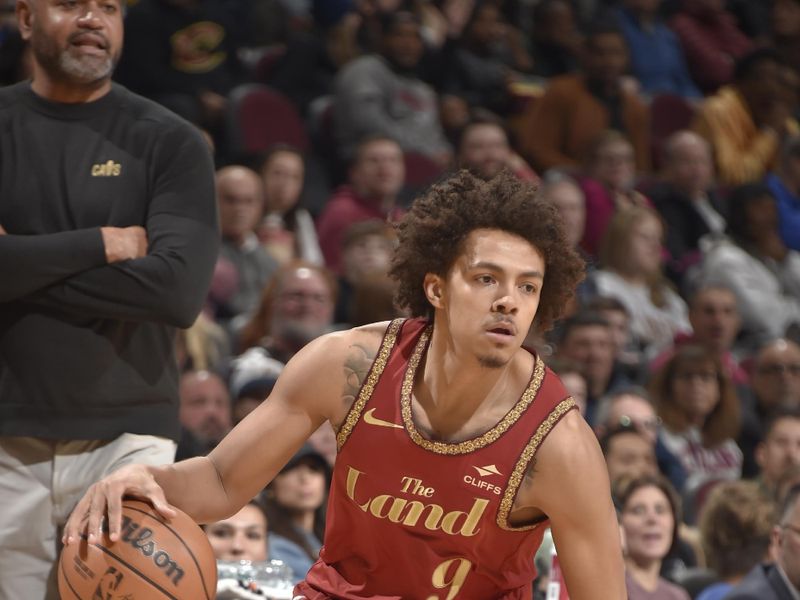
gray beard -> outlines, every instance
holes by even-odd
[[[59,48],[40,31],[34,26],[34,35],[31,41],[32,50],[37,61],[50,77],[57,81],[81,85],[93,84],[110,78],[119,56],[108,54],[104,57],[96,57],[86,56],[79,58],[70,53],[70,47],[63,49]]]
[[[107,56],[103,59],[96,59],[88,58],[78,59],[71,55],[67,49],[59,53],[58,62],[61,72],[68,78],[78,83],[91,84],[110,77],[114,67],[113,61],[111,57]]]

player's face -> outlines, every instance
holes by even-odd
[[[664,492],[655,486],[645,486],[635,491],[628,500],[622,512],[621,520],[626,538],[628,555],[630,559],[638,562],[642,560],[662,560],[668,552],[671,545],[674,525],[674,517],[669,501]]]
[[[24,38],[30,42],[35,60],[50,78],[60,82],[78,85],[95,84],[109,79],[121,53],[123,34],[122,7],[120,0],[23,0],[17,9],[21,32]]]
[[[443,320],[449,333],[456,353],[476,360],[483,368],[498,368],[504,366],[520,347],[526,336],[539,306],[545,271],[545,261],[540,251],[523,238],[507,232],[491,229],[479,229],[470,233],[464,242],[462,251],[445,279],[429,274],[426,278],[425,287],[429,298],[436,309],[437,324]]]
[[[248,504],[230,518],[207,525],[205,531],[217,560],[224,560],[228,561],[237,560],[263,561],[267,559],[267,523],[263,512],[253,505]]]

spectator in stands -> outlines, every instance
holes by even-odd
[[[757,484],[745,481],[723,482],[711,491],[699,519],[699,526],[703,545],[709,565],[721,581],[703,590],[696,600],[722,600],[726,595],[749,571],[760,563],[769,560],[769,551],[772,528],[775,521],[775,504],[763,495]]]
[[[259,242],[255,232],[264,208],[263,184],[255,172],[243,166],[228,166],[218,170],[216,178],[216,186],[222,238],[220,257],[232,263],[237,273],[238,289],[229,299],[226,307],[217,316],[225,321],[234,319],[231,326],[234,330],[241,326],[241,317],[248,318],[257,305],[262,291],[277,269],[278,264]]]
[[[352,157],[359,140],[366,136],[380,134],[395,139],[405,152],[412,152],[425,156],[444,168],[451,162],[452,152],[446,139],[439,119],[437,94],[431,87],[416,76],[415,71],[424,52],[419,20],[410,12],[398,11],[384,16],[381,54],[371,54],[355,59],[343,67],[337,76],[334,87],[334,121],[341,157],[347,160]]]
[[[800,69],[800,4],[795,0],[774,0],[770,7],[771,35],[772,43],[786,63],[796,70]]]
[[[711,93],[734,80],[734,63],[753,48],[753,44],[738,28],[732,16],[726,12],[724,0],[683,0],[680,8],[670,21],[670,26],[679,38],[693,80],[700,88],[703,93]]]
[[[635,150],[626,136],[616,130],[607,130],[599,134],[591,143],[586,158],[586,176],[580,179],[586,202],[586,211],[592,218],[588,219],[581,244],[585,252],[593,258],[597,258],[602,239],[614,214],[623,209],[636,206],[650,206],[649,200],[633,188],[636,182]]]
[[[541,77],[549,78],[566,74],[577,70],[583,41],[582,36],[577,25],[574,8],[569,0],[542,0],[535,4],[532,15],[533,24],[531,45],[534,62],[533,72]]]
[[[527,129],[521,133],[521,143],[534,167],[541,171],[554,167],[578,167],[587,155],[591,144],[603,130],[614,129],[623,132],[631,141],[635,149],[636,168],[645,173],[650,166],[649,110],[636,93],[623,87],[623,77],[628,65],[627,43],[616,25],[598,21],[588,33],[582,47],[582,72],[553,78],[549,83],[544,96],[533,103]]]
[[[778,524],[772,529],[772,545],[775,558],[774,562],[763,563],[755,566],[745,578],[726,596],[726,600],[775,600],[795,598],[800,594],[800,484],[790,490],[778,514]]]
[[[190,328],[178,330],[175,341],[175,350],[178,367],[181,372],[193,370],[208,370],[216,372],[223,372],[227,367],[231,352],[230,339],[226,331],[205,313],[201,313]]]
[[[307,210],[299,206],[305,173],[304,159],[299,150],[290,146],[280,145],[268,151],[261,164],[260,173],[263,184],[265,203],[264,215],[256,232],[260,241],[280,264],[284,264],[290,260],[298,258],[317,264],[323,264],[323,259],[312,217]]]
[[[547,364],[555,374],[556,373],[567,391],[574,400],[578,408],[582,415],[586,415],[588,389],[586,379],[582,373],[580,365],[573,361],[555,358],[547,359]]]
[[[539,177],[511,147],[508,135],[500,119],[488,113],[476,111],[477,115],[473,116],[460,131],[458,137],[456,145],[457,150],[456,159],[458,167],[470,170],[475,175],[485,180],[489,180],[498,174],[502,169],[506,168],[510,170],[522,180],[538,184]]]
[[[567,240],[572,246],[579,249],[579,245],[584,236],[587,214],[585,197],[578,181],[565,172],[554,168],[544,173],[539,191],[540,198],[553,204],[561,215]]]
[[[779,224],[782,239],[788,248],[795,251],[800,251],[800,136],[793,136],[786,140],[782,148],[775,170],[766,177],[766,183],[778,202]],[[800,3],[798,3],[798,12],[800,12]]]
[[[718,358],[735,385],[746,385],[749,381],[748,375],[732,352],[735,341],[740,329],[741,320],[738,309],[736,296],[730,288],[720,285],[708,285],[697,288],[689,299],[689,319],[692,329],[692,334],[678,333],[675,338],[673,346],[667,349],[650,363],[650,372],[656,372],[674,353],[676,348],[687,343],[703,346],[712,354]]]
[[[232,393],[236,395],[243,384],[250,380],[266,376],[276,376],[286,362],[308,343],[331,329],[336,295],[336,284],[330,273],[323,268],[297,259],[281,267],[263,293],[260,305],[250,321],[242,330],[238,346],[244,353],[232,361],[230,382]]]
[[[755,450],[755,459],[760,470],[758,481],[764,494],[774,499],[778,499],[779,485],[781,481],[790,470],[800,467],[800,406],[778,408],[770,415],[764,426],[764,437]]]
[[[618,299],[614,297],[595,296],[583,305],[585,309],[600,314],[608,322],[612,332],[615,359],[619,368],[623,370],[630,380],[639,382],[644,379],[644,373],[641,350],[633,342],[630,325],[630,314],[624,304]]]
[[[334,321],[340,324],[353,324],[354,294],[361,284],[374,276],[387,276],[395,243],[395,234],[385,221],[373,220],[354,223],[345,233],[342,254],[342,274],[338,279],[337,302]]]
[[[331,474],[331,469],[326,459],[309,444],[305,444],[289,461],[264,491],[265,505],[270,528],[269,543],[271,558],[281,560],[292,568],[296,582],[303,580],[311,565],[317,560],[325,529],[325,510]]]
[[[118,80],[134,91],[157,101],[192,122],[203,125],[218,134],[214,137],[220,142],[222,121],[227,105],[227,94],[238,84],[244,81],[244,72],[238,61],[238,51],[241,41],[237,33],[241,28],[237,27],[225,3],[202,0],[142,0],[131,7],[125,19],[125,31],[126,49],[117,72]]]
[[[211,545],[215,558],[219,561],[234,561],[245,560],[255,562],[265,561],[269,558],[268,537],[268,526],[266,514],[257,500],[252,500],[233,516],[223,520],[202,525]]]
[[[180,381],[180,411],[179,416],[181,424],[209,451],[215,447],[232,428],[231,409],[231,399],[225,384],[219,376],[209,371],[192,371],[183,374]]]
[[[633,479],[644,476],[657,476],[658,470],[653,444],[646,438],[635,425],[621,425],[607,431],[600,439],[600,445],[604,455],[609,474],[609,479],[613,487],[624,479]]]
[[[751,352],[766,340],[785,335],[792,324],[800,324],[800,253],[787,248],[780,236],[777,204],[770,190],[762,184],[748,184],[734,189],[729,198],[728,237],[716,240],[705,249],[698,282],[704,285],[720,284],[735,291],[742,320],[742,345],[744,350]]]
[[[266,376],[249,380],[239,388],[236,395],[233,400],[232,411],[233,424],[236,425],[240,422],[251,412],[261,404],[270,394],[277,380],[275,376]]]
[[[579,365],[587,383],[587,407],[585,415],[588,422],[592,424],[599,399],[604,395],[622,387],[630,385],[630,381],[615,366],[612,333],[608,322],[598,314],[584,311],[577,313],[564,323],[556,353],[557,358],[572,361]]]
[[[705,99],[697,111],[692,128],[709,142],[713,149],[719,181],[726,185],[737,185],[762,179],[774,165],[781,139],[788,134],[797,133],[798,125],[792,117],[792,106],[787,102],[784,75],[784,65],[779,55],[773,49],[763,48],[746,55],[737,62],[732,83],[719,89],[716,94]]]
[[[444,75],[443,92],[463,97],[471,107],[482,107],[500,115],[507,115],[511,108],[510,84],[521,79],[522,74],[530,72],[534,62],[528,53],[520,31],[505,21],[498,5],[490,0],[477,0],[473,6],[471,14],[459,39],[455,43]]]
[[[775,413],[785,408],[791,409],[800,407],[800,346],[789,340],[779,338],[766,343],[757,353],[753,362],[751,384],[752,394],[744,397],[742,430],[738,442],[745,455],[743,475],[753,477],[758,473],[757,448],[765,438],[766,427]]]
[[[606,396],[600,402],[596,410],[594,430],[601,440],[607,432],[620,427],[634,426],[651,445],[655,453],[659,471],[667,477],[676,489],[682,489],[686,478],[686,473],[678,459],[667,449],[658,434],[661,427],[661,419],[657,416],[655,408],[644,389],[634,386],[621,388],[617,391]]]
[[[679,501],[674,490],[667,480],[658,476],[644,476],[622,483],[616,491],[617,504],[621,511],[620,521],[625,535],[626,547],[626,583],[629,600],[689,600],[689,595],[681,588],[669,582],[660,576],[663,561],[678,540],[678,527],[680,522]]]
[[[374,136],[363,139],[358,145],[349,172],[349,183],[340,187],[328,201],[317,223],[319,240],[327,267],[336,273],[341,273],[341,252],[344,233],[352,225],[357,222],[377,219],[391,222],[398,219],[403,212],[397,205],[398,195],[404,183],[405,171],[402,148],[394,140],[383,136]]]
[[[663,164],[660,182],[647,189],[648,196],[663,219],[666,227],[665,245],[670,259],[666,265],[667,273],[679,285],[687,269],[701,260],[699,242],[702,236],[723,234],[726,224],[725,209],[716,188],[712,151],[707,141],[694,132],[683,130],[670,135],[663,147]]]
[[[631,57],[631,73],[638,81],[643,93],[651,97],[663,93],[674,94],[687,98],[699,98],[701,93],[690,77],[681,45],[675,33],[668,27],[659,14],[662,0],[623,0],[616,12],[618,22],[627,42]]]
[[[663,226],[656,212],[647,207],[633,207],[619,212],[613,217],[605,234],[600,252],[601,269],[592,274],[598,295],[618,298],[630,313],[630,329],[635,344],[642,349],[643,357],[649,361],[670,344],[677,333],[690,331],[686,304],[671,288],[663,274],[662,265],[662,250]]]
[[[663,424],[660,436],[668,450],[679,459],[688,477],[682,490],[685,500],[684,508],[687,512],[687,522],[691,523],[698,507],[696,501],[700,499],[707,486],[721,480],[737,479],[741,476],[742,453],[735,442],[740,426],[740,407],[732,382],[716,358],[702,347],[686,345],[679,348],[676,353],[651,380],[650,389]]]

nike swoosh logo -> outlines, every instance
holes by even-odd
[[[402,425],[387,421],[378,418],[373,415],[375,410],[374,408],[365,412],[363,416],[363,420],[368,424],[377,426],[393,428],[404,429],[404,426]]]

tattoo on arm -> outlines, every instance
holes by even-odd
[[[376,356],[376,351],[361,344],[355,344],[350,347],[343,366],[345,377],[345,384],[342,397],[347,408],[349,409],[355,401],[362,386],[369,372],[371,366]]]

